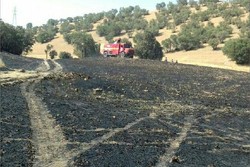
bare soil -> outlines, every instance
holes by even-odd
[[[16,82],[5,81],[0,74],[0,106],[1,122],[0,149],[0,165],[9,167],[22,166],[78,167],[87,166],[170,166],[200,166],[245,167],[250,165],[249,157],[250,153],[250,116],[250,77],[249,73],[213,68],[145,60],[106,58],[90,58],[83,60],[74,59],[70,60],[43,61],[4,54],[1,54],[1,59],[8,70],[25,69],[25,73],[36,72],[35,76],[20,79],[13,77]]]

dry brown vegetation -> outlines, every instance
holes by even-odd
[[[197,65],[214,67],[234,70],[241,71],[250,72],[250,66],[245,66],[237,65],[224,55],[221,49],[213,51],[211,47],[206,44],[203,48],[192,51],[186,52],[181,51],[172,53],[165,53],[163,60],[177,61],[180,63]],[[73,54],[73,46],[67,44],[63,38],[61,34],[57,34],[56,38],[48,43],[52,44],[57,52],[66,51]],[[45,54],[44,50],[47,44],[34,43],[36,44],[33,47],[33,52],[26,56],[31,57],[40,58],[45,59]],[[96,26],[102,22],[98,22],[94,27],[93,31],[89,32],[97,43],[103,44],[107,42],[104,37],[100,37],[96,32]],[[160,42],[169,37],[173,34],[172,30],[162,29],[160,31],[160,35],[155,38]],[[232,25],[233,31],[231,38],[235,38],[239,37],[240,30],[236,26]],[[152,11],[144,18],[148,21],[156,18],[155,13],[158,11]],[[216,27],[219,23],[223,21],[223,17],[217,17],[210,20]],[[240,20],[247,20],[249,13],[246,13],[241,16]],[[128,38],[128,34],[123,34],[120,38]],[[204,11],[207,10],[207,7],[201,7],[200,11]],[[176,26],[176,33],[178,33],[180,29],[180,26]],[[191,8],[192,13],[197,11],[193,8]],[[224,47],[221,43],[220,48]],[[208,22],[204,22],[205,25]],[[131,40],[133,43],[132,39]]]

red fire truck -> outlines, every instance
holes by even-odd
[[[126,57],[133,58],[134,53],[134,49],[130,44],[122,43],[121,44],[120,39],[119,39],[113,43],[107,44],[104,45],[103,52],[103,56],[106,57],[112,56],[117,57],[122,57],[122,58]]]

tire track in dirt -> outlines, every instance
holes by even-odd
[[[23,96],[25,97],[28,104],[29,110],[29,114],[31,122],[31,126],[33,133],[33,142],[36,151],[35,155],[34,166],[42,167],[46,166],[51,167],[65,167],[73,163],[73,158],[83,153],[97,145],[104,142],[113,136],[118,133],[129,129],[133,126],[148,118],[152,116],[140,118],[122,128],[118,128],[112,129],[101,137],[95,139],[88,143],[78,143],[80,144],[79,148],[72,150],[68,150],[67,147],[68,144],[73,144],[66,140],[62,130],[60,126],[56,122],[56,121],[50,113],[46,105],[35,93],[35,85],[39,83],[42,79],[52,73],[59,73],[63,70],[62,66],[58,63],[52,60],[52,63],[56,66],[52,70],[47,60],[36,69],[40,72],[38,77],[32,81],[28,81],[22,84],[21,88]]]
[[[79,147],[75,149],[71,150],[67,150],[67,145],[72,143],[68,142],[65,137],[61,128],[51,114],[46,105],[42,100],[42,99],[35,95],[34,87],[45,77],[52,73],[58,73],[62,72],[63,68],[58,62],[52,61],[52,63],[56,66],[52,69],[47,61],[43,61],[45,62],[40,66],[38,70],[43,71],[38,75],[40,75],[36,80],[30,81],[22,84],[22,93],[27,100],[33,133],[33,142],[36,151],[35,155],[34,166],[41,167],[47,166],[48,167],[62,167],[71,166],[74,162],[74,158],[84,153],[90,149],[100,144],[106,142],[110,138],[119,133],[127,130],[147,119],[157,119],[157,114],[153,112],[148,116],[140,118],[128,124],[122,128],[109,129],[109,132],[100,137],[94,139],[88,143],[78,143]],[[194,116],[190,115],[191,116],[186,117],[182,130],[177,138],[173,139],[170,144],[170,147],[166,149],[166,153],[161,156],[156,166],[159,167],[168,166],[179,147],[182,142],[186,139],[187,135],[195,121]]]
[[[14,69],[6,67],[5,66],[7,72],[5,73],[1,73],[0,75],[1,75],[0,80],[0,84],[3,85],[10,85],[14,84],[27,82],[31,82],[38,78],[42,76],[47,75],[46,72],[48,73],[49,69],[50,71],[51,69],[47,61],[43,61],[35,70],[36,71],[30,70],[32,71],[21,69]],[[0,58],[0,62],[1,64],[1,60]],[[3,62],[2,62],[3,64],[5,63]],[[0,67],[1,68],[1,65]],[[0,71],[1,72],[1,70]]]
[[[57,63],[55,63],[56,67],[52,72],[47,61],[43,61],[45,62],[36,70],[42,71],[44,73],[40,73],[38,78],[32,82],[27,82],[22,84],[21,88],[23,96],[25,97],[29,108],[29,114],[31,122],[31,126],[33,133],[33,142],[36,151],[34,157],[35,158],[34,162],[34,166],[39,167],[44,167],[48,166],[55,167],[63,167],[67,166],[66,147],[66,141],[60,126],[56,124],[56,121],[49,112],[46,105],[44,104],[40,98],[35,95],[34,87],[42,80],[42,78],[54,72],[58,72],[62,71],[62,67]]]
[[[165,154],[162,155],[159,159],[158,164],[157,162],[156,167],[165,167],[169,166],[169,163],[171,163],[172,159],[175,155],[176,152],[179,148],[182,142],[185,141],[186,137],[192,126],[196,121],[196,120],[193,115],[189,115],[189,116],[185,118],[185,121],[181,131],[178,137],[172,141],[171,140],[170,146],[171,147],[167,148]]]
[[[72,150],[67,150],[67,144],[72,144],[66,140],[62,130],[60,126],[58,125],[45,104],[43,103],[42,99],[35,95],[35,90],[34,92],[35,85],[39,83],[43,78],[52,73],[57,73],[61,72],[63,68],[58,62],[52,61],[55,65],[55,69],[51,69],[48,62],[44,60],[44,63],[36,70],[43,71],[37,79],[32,81],[26,82],[22,84],[21,88],[23,96],[25,97],[28,104],[29,109],[29,113],[33,134],[33,138],[32,140],[36,150],[35,154],[34,167],[65,167],[73,163],[73,158],[83,153],[97,145],[104,142],[113,136],[118,133],[129,129],[133,126],[148,118],[152,118],[152,116],[140,118],[122,128],[116,128],[111,130],[107,133],[101,137],[93,140],[89,143],[81,143],[79,148]]]
[[[54,71],[57,72],[62,72],[63,68],[62,67],[60,64],[53,60],[51,61],[55,64],[55,68]]]
[[[131,123],[127,124],[125,127],[121,128],[117,128],[112,130],[101,137],[99,138],[97,138],[93,140],[89,143],[85,144],[81,146],[77,149],[72,151],[72,157],[74,157],[83,153],[95,146],[101,143],[106,142],[104,141],[112,137],[118,133],[124,131],[128,130],[129,129],[133,126],[141,122],[146,119],[151,118],[149,117],[142,117],[144,118],[140,118]],[[70,159],[69,161],[71,161]]]

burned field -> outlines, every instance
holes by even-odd
[[[240,166],[244,167],[250,165],[249,157],[250,153],[250,123],[249,119],[250,113],[250,74],[248,73],[210,68],[185,65],[146,60],[122,59],[110,58],[105,59],[99,58],[87,58],[83,60],[74,59],[57,61],[62,67],[62,72],[55,71],[44,77],[33,85],[32,91],[42,101],[40,105],[45,106],[49,119],[53,119],[58,127],[62,142],[65,155],[62,159],[66,159],[66,166],[180,166]],[[32,129],[26,128],[24,132],[11,138],[23,138],[31,141],[29,151],[21,150],[26,162],[24,166],[29,166],[31,160],[35,165],[36,158],[31,156],[36,152],[34,139],[31,135],[35,131],[27,118],[27,108],[23,108],[21,113],[18,109],[12,108],[10,112],[1,111],[1,129],[8,129],[7,124],[3,123],[7,117],[18,114],[25,119],[26,126]],[[6,92],[6,101],[15,103],[11,94],[18,91],[18,83],[13,90],[9,85],[0,88]],[[14,156],[10,148],[3,148],[9,152],[1,153],[1,165],[5,166],[9,165],[6,157]],[[16,100],[16,105],[26,106],[24,97],[22,100]],[[51,69],[57,68],[55,63],[48,62]],[[9,137],[1,138],[1,146]]]
[[[28,113],[28,108],[26,105],[25,99],[23,98],[19,87],[15,86],[3,87],[1,85],[0,89],[1,93],[0,94],[0,110],[1,119],[0,122],[0,155],[1,157],[0,162],[0,166],[31,166],[33,162],[33,157],[32,138],[32,132],[30,124],[30,121]]]

